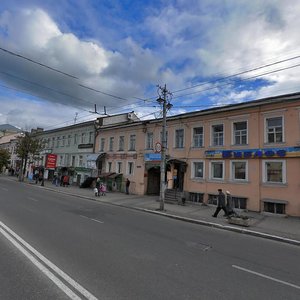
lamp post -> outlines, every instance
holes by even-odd
[[[157,100],[158,103],[162,105],[163,113],[162,134],[162,139],[161,160],[161,164],[160,171],[161,169],[160,180],[160,205],[159,210],[164,211],[165,191],[166,184],[165,181],[166,158],[166,146],[167,148],[166,141],[166,118],[167,110],[171,109],[172,105],[172,104],[169,103],[169,100],[167,104],[168,97],[172,95],[171,94],[166,88],[166,84],[162,87],[158,86],[158,91],[159,97]]]

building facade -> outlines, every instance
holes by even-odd
[[[167,193],[172,192],[175,199],[179,196],[183,197],[192,202],[215,204],[218,188],[231,191],[236,209],[247,209],[253,211],[300,216],[300,202],[297,197],[300,192],[299,176],[300,168],[300,93],[269,98],[174,116],[167,118],[167,154],[166,177]],[[101,172],[122,174],[131,181],[130,192],[137,194],[159,194],[160,170],[160,153],[162,120],[150,120],[148,121],[137,121],[130,124],[124,124],[99,126],[95,146],[95,153],[101,155]]]

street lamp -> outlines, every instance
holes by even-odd
[[[157,101],[158,103],[163,106],[163,113],[162,134],[162,139],[161,160],[161,165],[160,186],[160,206],[159,210],[163,211],[164,209],[165,193],[166,182],[165,184],[165,178],[166,156],[166,118],[167,110],[171,109],[172,105],[173,104],[167,103],[168,98],[172,95],[171,94],[166,88],[166,85],[163,87],[158,86],[159,99],[158,97]]]

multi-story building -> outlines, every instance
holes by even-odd
[[[236,208],[297,216],[300,216],[300,203],[297,196],[300,192],[299,176],[300,170],[300,93],[296,93],[253,101],[178,115],[167,118],[167,158],[166,175],[167,193],[173,190],[173,195],[184,196],[188,201],[210,203],[214,204],[216,200],[217,189],[229,190],[232,195]],[[131,180],[130,191],[137,194],[158,194],[160,178],[160,154],[156,152],[161,141],[162,120],[148,120],[125,124],[113,124],[99,126],[95,146],[95,153],[101,155],[101,163],[98,167],[102,173],[109,173],[121,174]]]
[[[65,175],[70,175],[70,183],[80,185],[89,177],[97,177],[101,172],[98,171],[97,164],[101,163],[101,158],[99,154],[95,154],[94,148],[95,142],[95,138],[97,134],[97,128],[102,125],[112,124],[116,123],[121,124],[130,123],[138,119],[133,112],[123,114],[98,118],[96,123],[94,120],[73,125],[45,131],[41,128],[39,128],[32,130],[32,134],[43,142],[44,148],[39,157],[32,163],[36,167],[45,167],[45,177],[49,179],[53,178],[54,172],[57,172],[58,176]],[[48,154],[55,155],[56,161],[56,167],[48,168],[46,162]],[[33,170],[33,166],[30,166],[29,170]]]

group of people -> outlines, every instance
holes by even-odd
[[[234,210],[233,209],[233,204],[231,195],[229,191],[226,191],[226,194],[223,193],[222,189],[218,189],[218,194],[219,192],[217,199],[217,207],[215,213],[211,216],[216,217],[217,217],[220,211],[223,210],[225,214],[224,215],[224,216],[229,217],[235,214]]]
[[[106,194],[106,186],[105,184],[101,182],[100,178],[98,177],[96,181],[96,186],[94,190],[95,196],[105,196]]]

